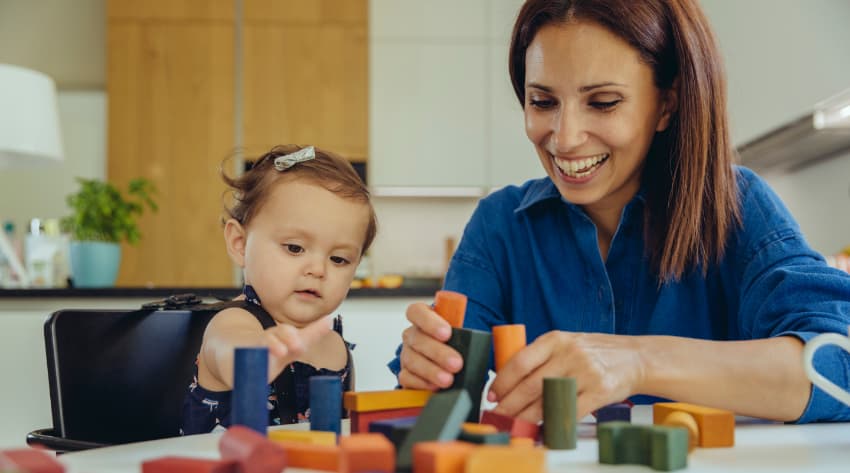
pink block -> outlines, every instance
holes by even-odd
[[[480,424],[487,424],[495,426],[501,432],[507,432],[513,437],[529,438],[535,440],[539,437],[539,425],[521,419],[503,415],[488,410],[482,412]]]
[[[216,460],[169,456],[143,462],[142,467],[142,473],[237,473],[237,463],[233,461]]]
[[[29,448],[0,451],[0,471],[23,471],[29,473],[61,473],[65,470],[64,466],[57,461],[54,455],[45,452],[37,449]]]

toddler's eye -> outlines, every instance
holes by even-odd
[[[299,254],[303,252],[304,250],[300,245],[294,244],[285,244],[284,246],[287,250],[289,252],[292,254]]]
[[[350,261],[342,257],[336,256],[331,256],[331,261],[336,264],[341,265],[345,265],[350,264]]]

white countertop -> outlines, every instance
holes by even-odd
[[[850,471],[850,423],[791,425],[761,422],[750,419],[739,419],[735,434],[735,446],[730,448],[704,449],[698,448],[689,455],[687,472],[840,472]],[[200,458],[219,458],[217,446],[221,433],[213,433],[130,444],[62,455],[60,459],[68,468],[68,473],[139,473],[142,461],[170,455],[188,456]],[[552,473],[612,471],[623,472],[641,472],[654,471],[647,467],[636,465],[623,465],[615,466],[598,464],[597,442],[594,437],[595,425],[583,421],[579,428],[579,438],[576,450],[547,452],[548,471]],[[633,422],[641,424],[651,423],[651,406],[636,406],[633,410]],[[306,424],[282,427],[290,429],[307,429]],[[287,468],[286,473],[306,472],[310,470]],[[348,423],[344,420],[343,431],[347,431]]]

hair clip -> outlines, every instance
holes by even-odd
[[[296,164],[314,159],[316,157],[315,153],[315,149],[313,146],[309,146],[292,153],[276,157],[274,160],[275,169],[279,171],[284,171],[290,168]]]

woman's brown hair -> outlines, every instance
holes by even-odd
[[[362,250],[362,254],[368,250],[377,232],[377,219],[367,187],[348,161],[333,153],[315,147],[315,158],[297,163],[284,171],[278,171],[274,165],[275,158],[299,151],[302,147],[295,145],[284,145],[275,147],[255,160],[250,169],[240,176],[231,178],[221,169],[222,180],[230,187],[232,202],[225,205],[226,217],[234,219],[246,227],[265,202],[274,184],[282,179],[300,178],[307,179],[344,198],[364,203],[369,207],[370,215]]]
[[[525,107],[525,58],[528,47],[542,26],[584,20],[602,25],[634,47],[644,62],[653,69],[655,85],[662,90],[676,88],[678,100],[675,114],[668,129],[656,135],[648,153],[644,174],[644,182],[648,190],[646,219],[647,251],[662,281],[677,280],[687,271],[702,265],[703,272],[707,271],[707,265],[722,258],[730,230],[741,221],[734,169],[735,153],[730,142],[727,119],[725,74],[715,39],[704,14],[695,0],[527,0],[520,11],[513,30],[509,56],[509,70],[514,91],[521,104]]]

